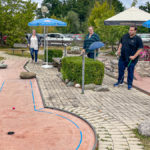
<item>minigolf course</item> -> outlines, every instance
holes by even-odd
[[[38,85],[36,79],[21,80],[19,77],[21,71],[25,71],[23,67],[27,60],[23,58],[13,59],[9,58],[4,63],[8,65],[7,69],[0,70],[0,128],[0,150],[95,150],[96,145],[96,138],[95,133],[89,124],[83,120],[69,113],[57,110],[52,109],[44,108],[41,96]]]

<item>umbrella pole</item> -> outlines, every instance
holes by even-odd
[[[44,50],[45,60],[46,62],[46,44],[45,31],[45,25],[44,28]]]
[[[45,46],[44,50],[45,48],[45,54],[44,52],[45,58],[45,60],[46,64],[41,67],[44,68],[53,68],[53,66],[52,65],[48,65],[48,39],[47,41],[45,37],[47,36],[45,36],[46,32],[48,32],[48,28],[47,26],[47,31],[46,30],[46,26],[44,26],[44,48]]]
[[[48,39],[47,42],[47,61],[46,59],[47,62],[47,66],[48,64]],[[48,30],[48,28],[46,29]],[[48,33],[48,31],[46,32]]]

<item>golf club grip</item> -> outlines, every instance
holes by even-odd
[[[128,67],[129,67],[132,61],[131,59],[128,65]]]

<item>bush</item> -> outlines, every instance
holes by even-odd
[[[59,49],[49,49],[48,52],[48,62],[52,62],[53,61],[52,58],[57,57],[61,58],[63,55],[63,51]],[[45,53],[45,59],[46,61],[46,57],[47,57]]]
[[[62,59],[62,66],[61,71],[63,75],[63,80],[68,79],[77,83],[82,83],[82,57],[66,57]],[[99,85],[101,85],[103,81],[104,75],[104,65],[103,63],[96,60],[96,61],[92,59],[86,58],[85,59],[85,84],[88,84],[93,83]]]

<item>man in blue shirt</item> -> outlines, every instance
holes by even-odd
[[[134,70],[136,63],[137,65],[139,55],[143,48],[143,44],[141,39],[140,37],[136,35],[137,27],[133,26],[131,26],[129,30],[129,33],[124,35],[121,39],[119,47],[117,52],[120,57],[118,67],[119,76],[118,77],[118,82],[113,85],[116,87],[122,84],[123,84],[124,80],[124,72],[126,67],[128,67],[128,76],[127,80],[128,84],[128,90],[131,90],[132,88],[133,79],[134,75]],[[131,59],[131,64],[130,62]]]

